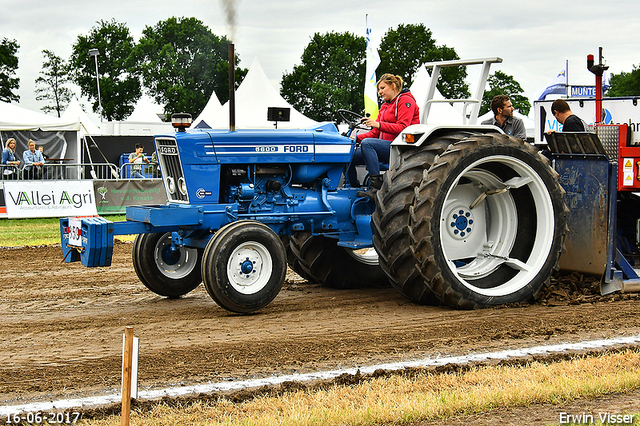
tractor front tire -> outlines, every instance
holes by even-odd
[[[285,280],[287,265],[285,248],[280,238],[268,226],[256,221],[243,220],[226,225],[216,232],[205,248],[202,263],[202,275],[205,288],[214,301],[223,308],[235,313],[250,313],[267,306],[278,294]]]
[[[188,293],[193,290],[202,282],[201,275],[201,266],[202,250],[196,248],[178,247],[172,247],[171,232],[165,233],[141,234],[136,237],[132,251],[132,257],[134,269],[140,280],[148,289],[159,295],[172,298],[176,298]]]

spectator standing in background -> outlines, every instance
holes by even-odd
[[[515,137],[519,139],[526,140],[526,130],[523,120],[513,116],[514,108],[508,96],[504,95],[497,95],[492,99],[491,108],[494,114],[494,118],[486,120],[481,123],[483,125],[493,125],[502,129],[505,134]]]
[[[45,154],[44,153],[44,148],[41,144],[37,149],[39,150],[42,155],[45,160],[49,159],[49,156]]]
[[[157,151],[154,151],[151,158],[151,163],[153,167],[153,177],[159,177],[161,173],[159,164],[157,156]]]
[[[2,152],[1,157],[0,164],[2,164],[2,179],[17,179],[18,175],[18,167],[20,163],[15,154],[16,142],[15,138],[9,138],[7,142],[6,148]]]
[[[51,167],[47,167],[45,166],[43,167],[42,168],[42,176],[46,179],[51,179],[52,175],[52,172]],[[49,156],[44,153],[44,148],[42,145],[38,145],[37,149],[42,155],[42,156],[45,161],[46,162],[49,158]]]
[[[143,153],[144,146],[139,143],[135,145],[136,151],[129,155],[129,162],[131,169],[131,176],[135,178],[144,178],[144,175],[142,173],[142,168],[143,162],[150,164],[149,158],[148,160]]]
[[[562,132],[589,132],[588,125],[583,120],[574,114],[572,112],[568,103],[563,99],[556,99],[552,104],[551,109],[552,113],[558,122],[563,125]]]
[[[44,164],[44,159],[41,152],[35,149],[36,145],[33,140],[29,140],[28,145],[29,149],[23,153],[24,169],[25,177],[29,179],[40,179],[42,172],[42,167]]]

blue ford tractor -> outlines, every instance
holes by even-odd
[[[111,262],[114,235],[137,234],[132,251],[133,266],[142,284],[161,296],[178,297],[186,294],[202,283],[216,304],[232,312],[246,313],[262,309],[279,294],[288,266],[308,280],[336,288],[353,288],[388,283],[415,303],[440,304],[466,309],[532,300],[549,280],[567,241],[569,211],[565,203],[565,191],[549,161],[532,145],[505,135],[497,127],[475,124],[490,65],[501,61],[500,57],[476,60],[436,62],[425,65],[433,70],[420,124],[407,127],[392,144],[391,161],[375,200],[357,197],[356,190],[343,182],[355,148],[352,135],[342,135],[332,122],[300,130],[185,130],[189,124],[187,116],[175,116],[176,133],[154,137],[168,201],[166,205],[127,208],[127,221],[114,223],[100,217],[60,219],[64,261],[80,261],[86,266],[108,266]],[[460,100],[472,109],[467,122],[454,126],[429,123],[429,115],[441,67],[482,64],[475,100]],[[342,113],[343,121],[349,123],[349,133],[357,131],[358,115]],[[607,262],[606,271],[612,277],[616,265]]]

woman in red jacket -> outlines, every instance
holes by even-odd
[[[403,89],[403,81],[401,77],[390,74],[384,74],[379,80],[377,84],[378,93],[384,101],[375,120],[368,118],[363,119],[363,123],[372,128],[369,132],[357,136],[357,142],[361,141],[360,146],[355,151],[353,159],[348,171],[349,183],[357,185],[357,177],[355,165],[364,164],[369,172],[370,180],[369,190],[365,192],[359,191],[356,196],[373,199],[375,194],[382,184],[382,177],[379,166],[380,162],[388,162],[390,155],[390,144],[403,129],[410,125],[419,123],[419,109],[413,96],[408,89]]]

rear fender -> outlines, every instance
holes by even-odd
[[[492,125],[461,125],[457,124],[449,125],[444,124],[440,125],[436,124],[416,124],[406,127],[395,139],[391,145],[390,164],[393,164],[399,158],[400,154],[410,149],[415,149],[430,143],[430,140],[448,133],[468,132],[479,133],[505,133],[499,128]],[[415,142],[411,143],[406,142],[406,135],[414,135]]]

